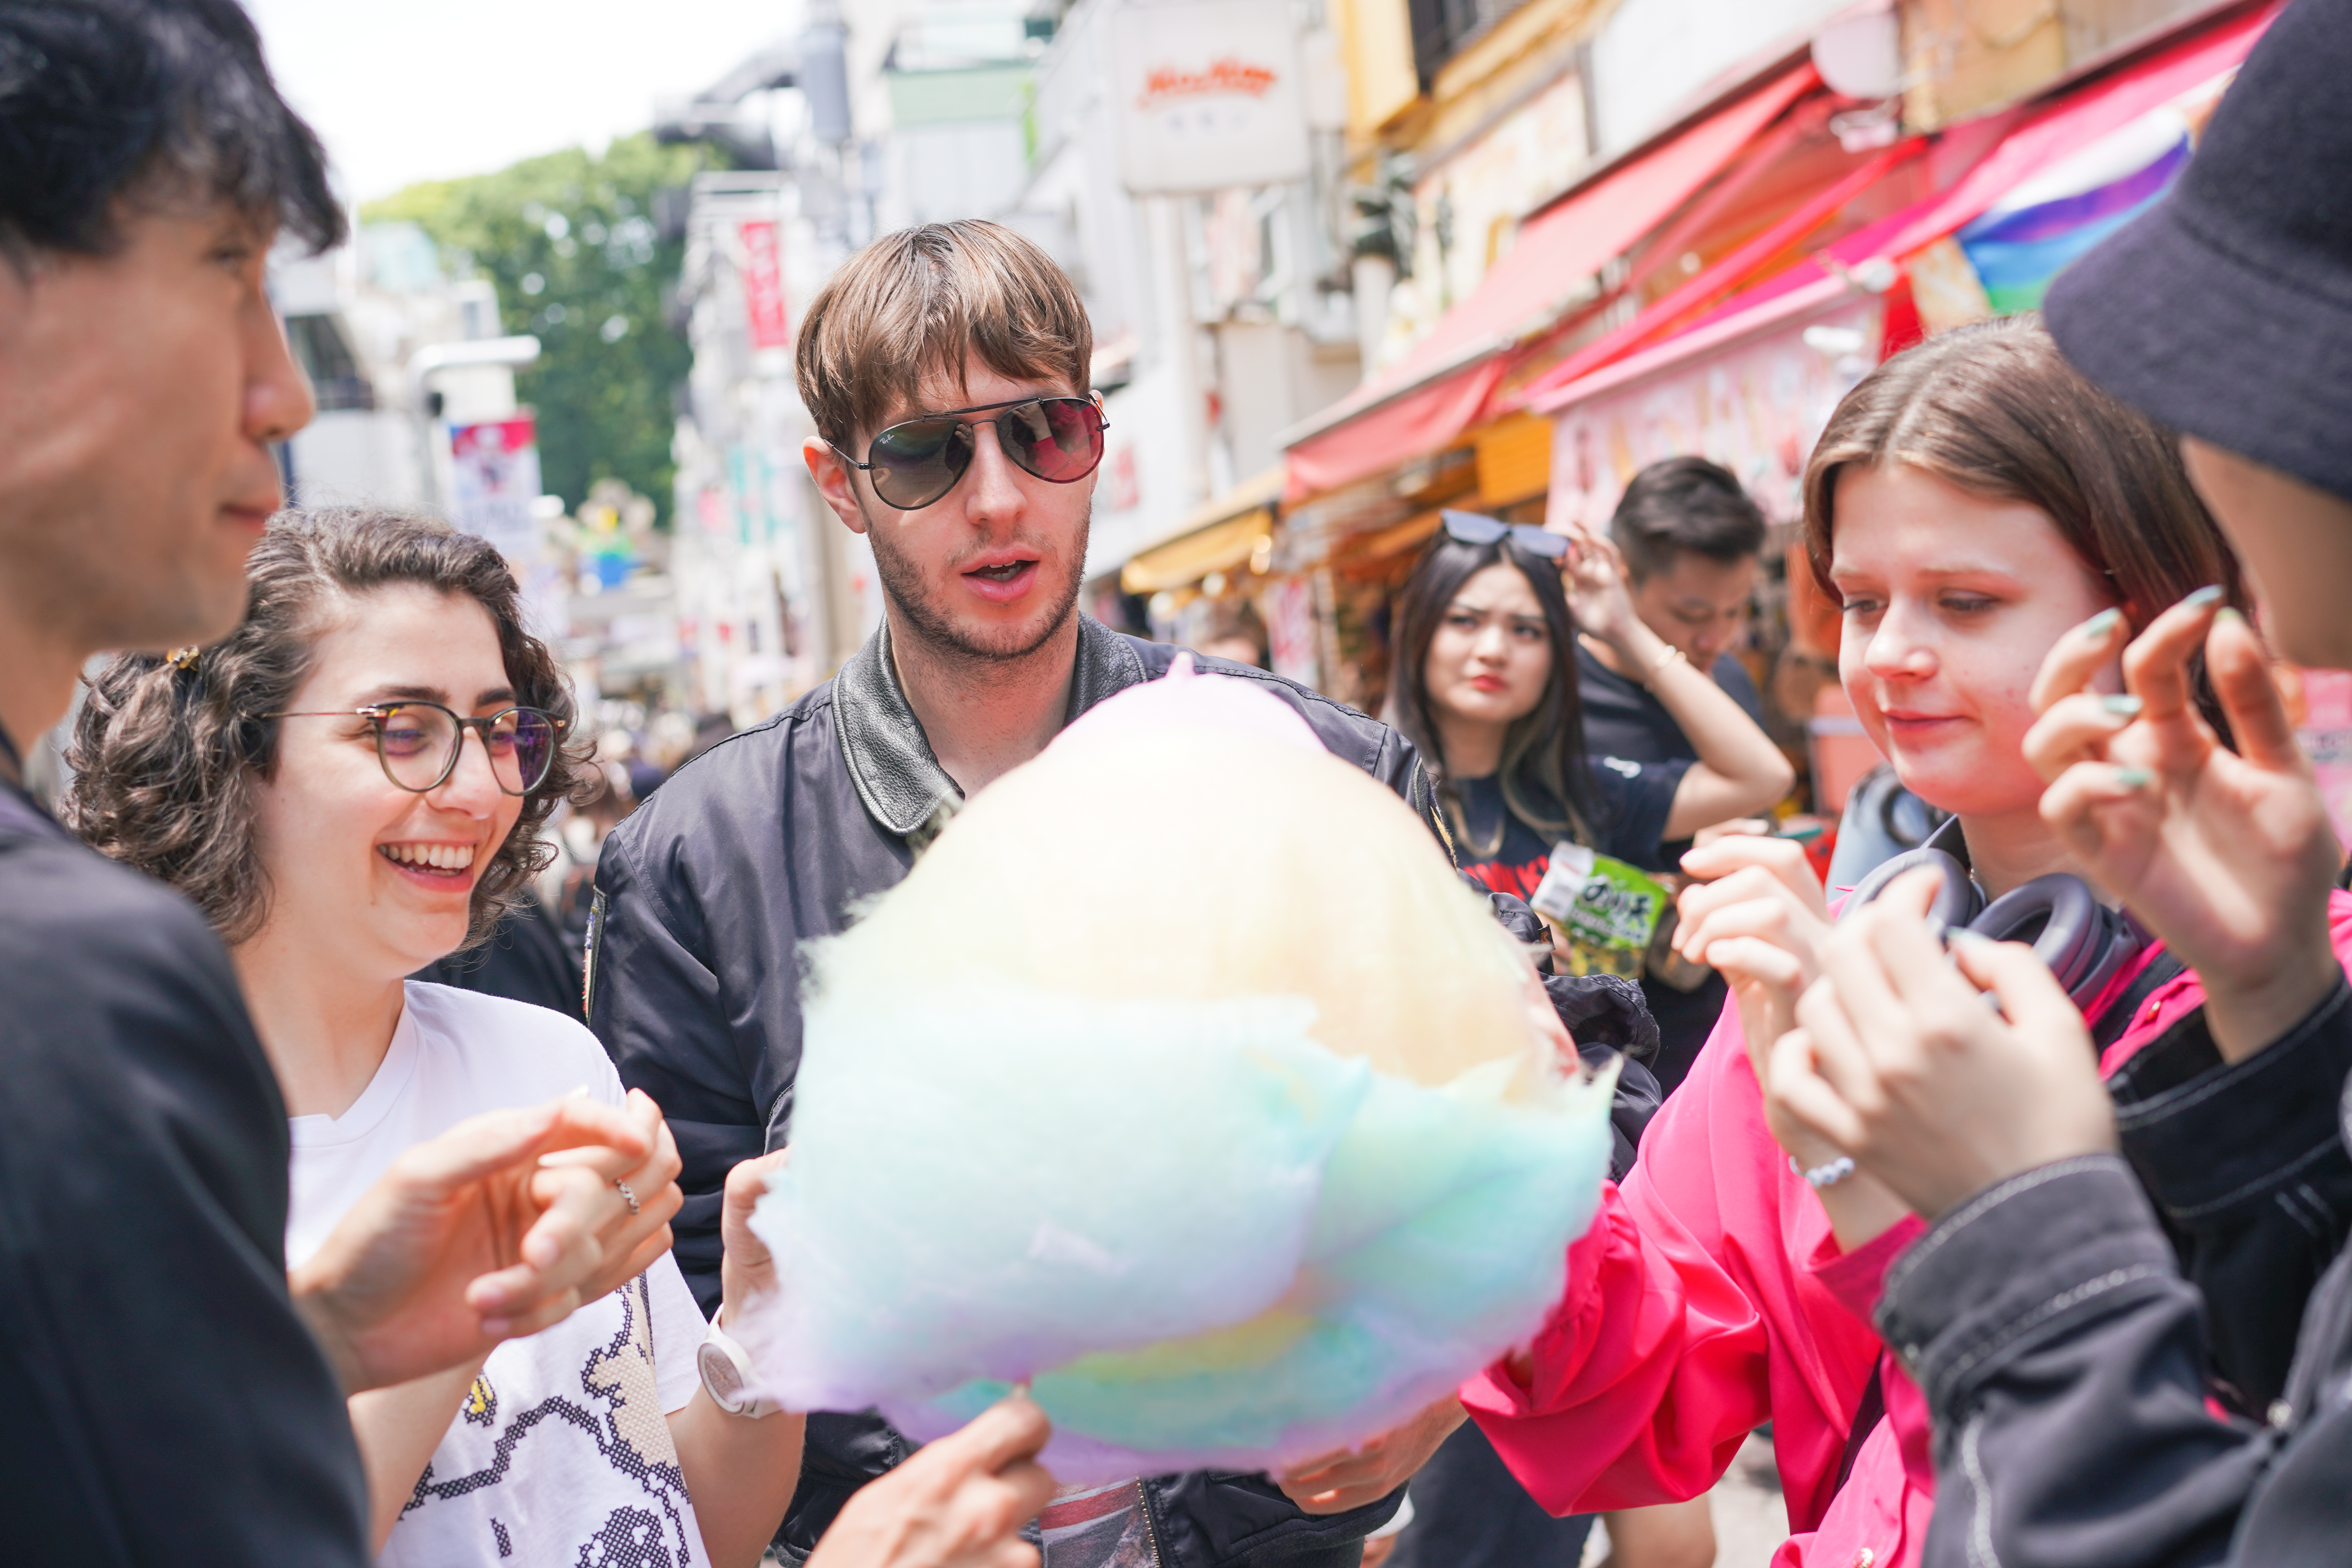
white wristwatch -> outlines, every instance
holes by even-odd
[[[781,1408],[776,1403],[751,1395],[753,1373],[750,1354],[741,1344],[725,1332],[716,1316],[697,1352],[698,1368],[704,1388],[715,1405],[728,1415],[757,1419],[773,1414]]]

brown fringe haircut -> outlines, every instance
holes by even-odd
[[[967,363],[972,356],[1006,377],[1053,382],[1083,397],[1091,388],[1092,329],[1076,287],[1058,265],[1034,244],[1009,227],[982,219],[925,225],[887,235],[849,258],[820,291],[803,321],[795,353],[798,388],[823,439],[854,458],[853,443],[876,433],[885,419],[919,407],[924,382],[943,379],[963,387]]]

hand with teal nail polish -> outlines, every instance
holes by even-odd
[[[2195,592],[2158,616],[2122,652],[2119,668],[2126,692],[2114,692],[2111,638],[2095,636],[2063,639],[2047,658],[2032,696],[2041,716],[2024,742],[2027,757],[2049,784],[2040,810],[2088,876],[2118,899],[2197,972],[2208,993],[2207,1021],[2225,1058],[2242,1060],[2277,1038],[2328,994],[2340,972],[2327,937],[2327,898],[2342,858],[2306,762],[2300,752],[2258,637],[2217,585]],[[2211,691],[2237,740],[2232,752],[2200,711],[2192,660],[2201,650]]]
[[[2077,629],[2076,635],[2084,641],[2089,643],[2100,643],[2106,640],[2122,621],[2121,610],[2112,606],[2085,620]]]

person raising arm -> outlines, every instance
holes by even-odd
[[[1584,634],[1608,647],[1619,669],[1639,680],[1665,709],[1698,755],[1675,792],[1662,836],[1669,841],[1689,838],[1700,829],[1768,808],[1785,795],[1793,782],[1793,769],[1759,724],[1715,679],[1653,629],[1634,609],[1620,548],[1610,539],[1575,534],[1563,571],[1576,618]]]
[[[1777,800],[1793,777],[1788,763],[1737,703],[1706,677],[1685,682],[1689,664],[1634,615],[1613,545],[1449,510],[1400,594],[1391,706],[1397,724],[1420,748],[1436,779],[1462,867],[1489,889],[1527,899],[1538,889],[1553,844],[1563,838],[1639,867],[1658,868],[1662,843]],[[1699,760],[1651,764],[1586,758],[1575,647],[1580,626],[1622,647],[1689,724]]]

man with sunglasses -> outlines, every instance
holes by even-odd
[[[959,221],[889,235],[847,262],[810,307],[797,344],[799,387],[820,434],[804,447],[810,472],[839,522],[870,541],[885,596],[884,625],[835,678],[776,718],[721,742],[684,768],[605,841],[588,957],[591,1021],[626,1080],[663,1104],[686,1161],[677,1255],[707,1311],[718,1302],[719,1184],[730,1165],[786,1142],[802,1037],[800,943],[841,931],[858,902],[895,884],[969,795],[1037,753],[1070,719],[1119,689],[1165,674],[1180,650],[1113,633],[1076,611],[1104,419],[1087,393],[1091,328],[1073,284],[1047,257],[1008,228]],[[1302,1489],[1304,1508],[1265,1477],[1198,1474],[1154,1478],[1066,1500],[1044,1517],[1048,1568],[1068,1563],[1210,1568],[1277,1561],[1301,1568],[1355,1563],[1362,1537],[1395,1511],[1394,1479],[1372,1487]],[[853,1490],[908,1455],[908,1442],[874,1415],[812,1415],[802,1482],[779,1542],[798,1561]],[[1394,788],[1435,826],[1430,789],[1410,745],[1379,723],[1263,671],[1211,660],[1218,672],[1253,679],[1301,713],[1328,748]],[[1425,1455],[1459,1417],[1456,1410],[1396,1436],[1393,1448]]]

